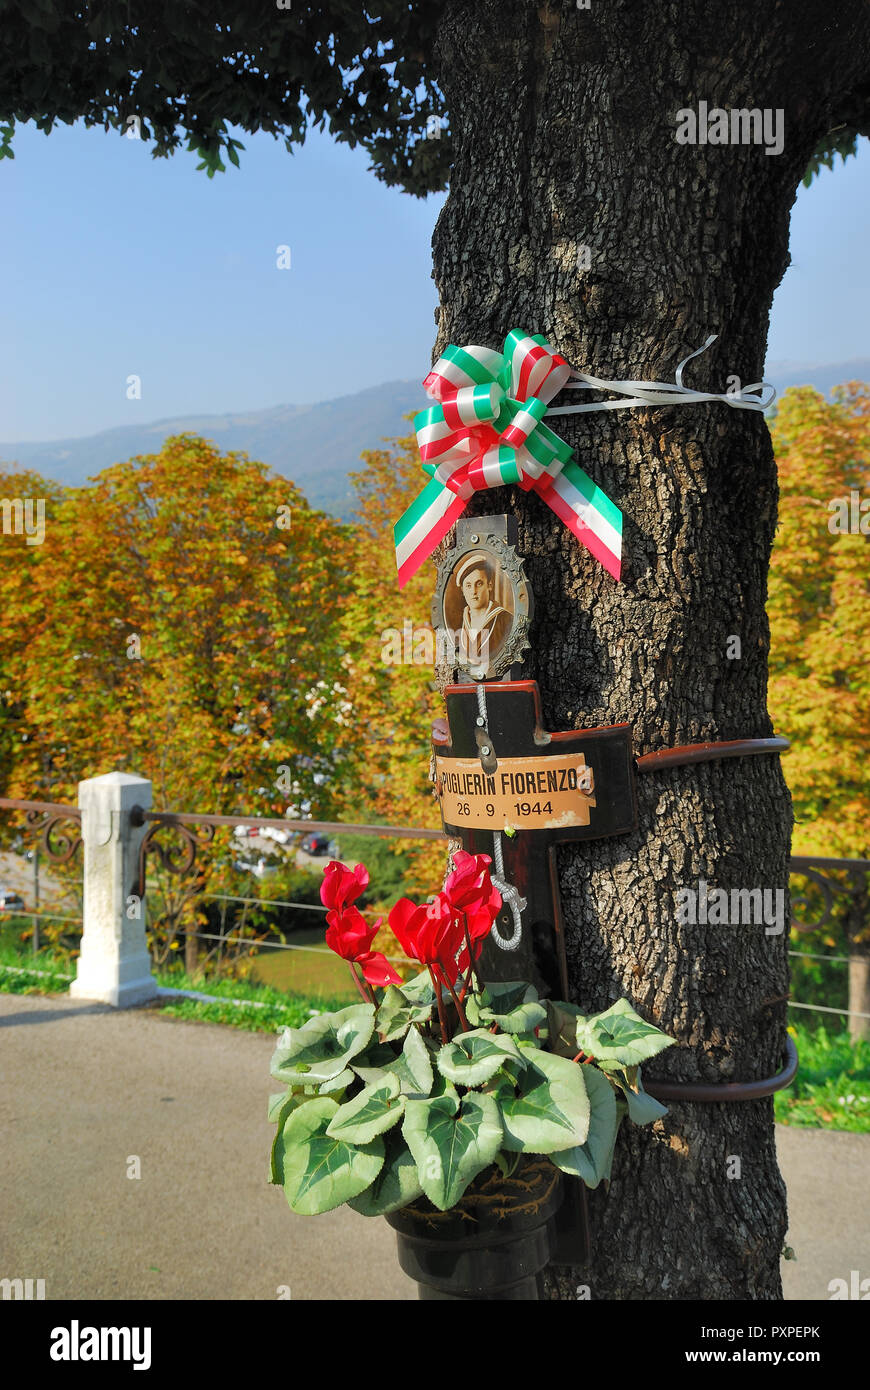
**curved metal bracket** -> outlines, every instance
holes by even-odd
[[[648,1094],[659,1101],[687,1101],[693,1103],[715,1103],[754,1100],[766,1097],[788,1086],[794,1079],[798,1066],[798,1053],[793,1039],[787,1034],[786,1041],[786,1055],[783,1067],[775,1076],[752,1082],[738,1083],[694,1083],[648,1082],[645,1087]]]

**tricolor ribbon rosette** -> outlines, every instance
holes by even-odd
[[[575,373],[544,337],[515,330],[507,335],[502,353],[486,347],[449,345],[422,385],[437,404],[417,413],[414,423],[424,470],[431,480],[395,526],[399,586],[404,586],[452,527],[474,492],[510,484],[537,492],[617,581],[621,570],[622,514],[612,501],[572,459],[573,450],[542,422],[549,404]]]

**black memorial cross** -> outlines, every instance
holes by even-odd
[[[559,843],[631,832],[637,823],[631,728],[628,724],[551,733],[542,728],[539,690],[535,681],[453,685],[446,688],[447,724],[435,725],[435,776],[445,830],[469,852],[488,854],[505,902],[493,929],[507,948],[487,938],[479,964],[484,980],[526,979],[544,996],[569,998],[568,979],[555,850]]]

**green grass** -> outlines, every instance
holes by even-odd
[[[358,997],[349,984],[348,990],[310,988],[302,992],[293,992],[252,981],[202,979],[199,975],[193,978],[176,968],[170,971],[155,971],[155,979],[160,987],[191,990],[217,997],[227,1003],[184,999],[160,1001],[150,1007],[170,1017],[229,1025],[245,1030],[272,1033],[285,1026],[299,1027],[315,1012],[325,1012],[343,1007]],[[75,963],[44,950],[34,957],[28,947],[6,931],[0,934],[0,992],[20,994],[65,993],[75,974]],[[250,1001],[250,1005],[234,1004],[233,1000]]]
[[[293,993],[251,981],[205,981],[176,972],[170,973],[156,972],[157,983],[165,988],[188,989],[215,996],[228,1002],[213,1003],[186,999],[159,1003],[160,1012],[169,1016],[194,1021],[218,1023],[252,1031],[272,1033],[285,1026],[299,1027],[314,1014],[340,1009],[357,997],[354,993],[339,995],[328,993]],[[250,1001],[249,1007],[233,1001]]]
[[[790,1125],[819,1127],[865,1133],[870,1132],[870,1041],[852,1043],[846,1032],[830,1035],[822,1025],[811,1029],[799,1024],[790,1028],[798,1050],[800,1066],[793,1085],[775,1095],[775,1115],[778,1122]]]

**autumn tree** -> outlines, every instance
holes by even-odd
[[[751,383],[761,376],[772,295],[788,264],[788,217],[798,184],[815,162],[868,130],[870,13],[862,0],[798,0],[723,7],[705,0],[612,0],[581,7],[572,0],[384,0],[376,17],[347,0],[286,8],[111,0],[98,6],[38,7],[15,0],[5,6],[0,82],[8,118],[115,124],[139,117],[161,155],[187,140],[210,174],[239,152],[227,124],[302,139],[307,121],[326,122],[337,138],[365,146],[377,174],[418,194],[439,186],[450,171],[450,194],[434,236],[435,277],[441,299],[436,354],[450,342],[498,347],[512,328],[543,333],[574,368],[618,379],[671,378],[676,362],[717,333],[716,347],[692,365],[691,383],[723,391],[730,376]],[[513,487],[473,498],[468,513],[511,512],[537,603],[528,673],[539,681],[546,724],[551,730],[630,721],[638,754],[685,742],[768,735],[766,576],[776,517],[776,474],[767,426],[754,412],[710,404],[569,416],[558,431],[626,517],[622,583],[614,583],[536,495]],[[679,1042],[657,1062],[658,1075],[681,1081],[753,1080],[771,1076],[781,1067],[785,1037],[786,942],[758,931],[686,927],[676,921],[675,893],[703,879],[723,888],[786,887],[792,809],[777,758],[766,756],[662,771],[641,779],[637,833],[560,849],[559,870],[574,1000],[589,1012],[622,995]],[[549,1296],[572,1299],[582,1283],[599,1299],[776,1299],[782,1295],[778,1264],[787,1220],[769,1099],[740,1105],[677,1103],[655,1127],[620,1135],[609,1192],[592,1194],[592,1252],[584,1267],[552,1274]],[[702,105],[775,118],[782,140],[677,141],[678,113]],[[753,1154],[740,1183],[726,1181],[723,1154]],[[735,634],[743,641],[740,661],[726,654]]]
[[[427,573],[418,573],[396,600],[393,524],[419,491],[420,461],[415,439],[411,436],[391,441],[390,448],[363,452],[364,469],[351,474],[357,501],[351,555],[350,601],[344,616],[344,641],[354,723],[365,738],[359,748],[348,819],[364,818],[406,827],[439,828],[440,820],[429,774],[432,720],[441,713],[441,703],[433,683],[434,633],[431,624],[431,583]],[[407,863],[406,885],[425,895],[437,888],[443,869],[443,848],[424,842],[396,840],[393,848]]]
[[[0,464],[0,787],[10,788],[17,779],[29,789],[19,795],[33,799],[49,799],[51,760],[48,750],[39,750],[30,738],[20,674],[41,613],[34,592],[34,574],[46,534],[52,525],[56,506],[64,494],[64,488],[32,471]],[[16,796],[16,792],[6,790],[3,795]]]
[[[334,810],[352,738],[338,625],[349,575],[340,556],[345,527],[308,507],[297,487],[241,454],[221,455],[213,445],[193,435],[168,438],[161,452],[107,468],[88,487],[70,490],[54,504],[42,545],[33,547],[25,570],[3,572],[9,603],[4,613],[4,669],[17,736],[7,778],[8,795],[31,796],[39,768],[50,765],[52,800],[75,801],[78,780],[115,769],[146,775],[153,783],[156,809],[301,817],[303,807],[326,817]],[[192,920],[192,899],[204,882],[164,878],[163,912],[171,921]],[[193,941],[188,935],[188,964],[195,962]]]
[[[860,509],[870,495],[870,394],[865,384],[849,383],[829,402],[811,388],[790,389],[779,405],[773,431],[780,485],[779,523],[771,564],[768,610],[771,624],[770,701],[778,726],[793,741],[785,769],[795,806],[794,854],[870,859],[870,668],[865,647],[870,625],[870,511]],[[870,895],[866,889],[850,899],[844,924],[850,957],[849,1007],[855,1014],[870,1013]],[[867,1019],[850,1018],[852,1036],[868,1036]]]

